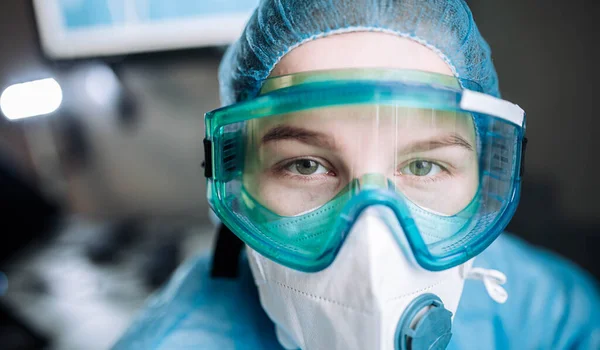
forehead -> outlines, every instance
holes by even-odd
[[[425,46],[413,40],[392,34],[377,32],[353,32],[324,37],[305,43],[294,49],[283,57],[271,72],[271,76],[327,69],[358,68],[390,68],[419,70],[450,75],[454,74],[448,65],[437,53]]]
[[[421,134],[428,134],[434,132],[455,132],[468,139],[473,139],[475,128],[472,116],[468,114],[459,112],[378,105],[357,105],[353,106],[341,106],[322,108],[303,111],[249,121],[248,128],[257,136],[263,135],[275,126],[292,126],[323,133],[337,138],[341,136],[352,137],[358,134],[367,135],[375,131],[379,134],[389,133],[395,135],[403,134],[407,137],[417,137]]]

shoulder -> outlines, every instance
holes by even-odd
[[[581,301],[590,306],[598,306],[600,302],[598,284],[594,278],[578,266],[567,259],[543,248],[534,246],[521,239],[509,234],[503,234],[474,264],[503,271],[507,276],[506,289],[514,293],[517,300],[525,300],[522,296],[527,296],[526,291],[533,292],[529,297],[539,299],[538,297],[544,295],[548,297],[561,298],[565,302],[573,302],[576,307]]]
[[[114,346],[114,350],[137,349],[211,349],[238,348],[240,344],[258,348],[271,348],[270,344],[276,342],[272,326],[260,306],[249,272],[244,268],[237,279],[212,279],[209,274],[210,256],[202,256],[191,260],[180,267],[166,286],[150,298],[127,330]]]
[[[207,259],[199,257],[181,266],[171,278],[169,283],[149,297],[144,305],[129,327],[112,349],[158,349],[165,338],[171,334],[169,330],[179,327],[180,323],[189,316],[193,302],[191,295],[198,293],[204,284],[204,271],[207,267]]]
[[[483,287],[474,281],[467,282],[461,306],[466,309],[462,319],[485,317],[493,320],[493,326],[488,331],[492,333],[495,340],[512,348],[540,348],[544,349],[585,348],[600,348],[600,297],[596,280],[576,265],[553,253],[531,245],[524,241],[509,234],[504,234],[475,260],[475,265],[498,270],[506,274],[508,280],[504,286],[509,296],[505,304],[496,304],[487,296]]]

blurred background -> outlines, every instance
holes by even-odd
[[[0,213],[2,220],[0,252],[0,349],[107,349],[125,329],[147,296],[164,282],[181,262],[194,255],[211,252],[215,228],[208,214],[203,173],[203,113],[219,106],[217,68],[225,47],[239,35],[257,0],[3,0],[0,4],[0,174]],[[581,0],[564,1],[514,0],[498,1],[468,0],[480,30],[491,46],[504,98],[519,104],[528,114],[526,172],[521,204],[508,229],[534,244],[555,251],[600,278],[600,203],[599,159],[600,141],[593,133],[600,128],[593,94],[598,77],[598,38],[593,20],[600,15],[598,2]]]

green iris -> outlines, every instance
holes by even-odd
[[[426,161],[422,160],[418,160],[413,162],[409,164],[409,169],[412,175],[419,176],[424,176],[428,175],[431,171],[433,167],[433,163]]]
[[[295,167],[299,174],[306,175],[311,175],[315,173],[318,169],[319,167],[319,163],[309,159],[303,159],[295,162]]]

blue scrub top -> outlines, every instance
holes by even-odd
[[[507,275],[505,287],[509,296],[506,304],[497,304],[488,295],[481,281],[467,280],[453,325],[453,336],[448,349],[600,349],[600,295],[595,280],[573,264],[552,253],[536,248],[509,234],[503,234],[488,249],[475,259],[475,266],[498,269]],[[240,277],[236,279],[213,279],[209,277],[210,257],[199,257],[188,262],[180,268],[166,286],[152,297],[131,326],[115,345],[113,349],[282,349],[275,337],[274,326],[259,304],[258,295],[246,259],[240,262]]]

